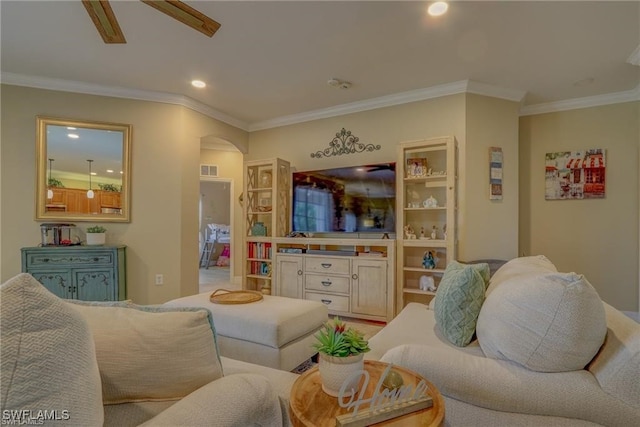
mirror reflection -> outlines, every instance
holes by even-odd
[[[37,178],[38,189],[37,206],[37,219],[44,219],[102,221],[129,221],[129,149],[131,129],[129,125],[38,117]]]

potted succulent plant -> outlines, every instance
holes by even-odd
[[[364,370],[364,353],[370,351],[368,342],[360,331],[349,327],[337,317],[326,323],[315,335],[317,342],[313,346],[319,353],[319,370],[322,382],[322,388],[324,392],[334,397],[338,396],[340,390],[346,378],[354,372]],[[349,396],[355,392],[358,385],[356,380],[355,384],[349,384],[345,386],[344,396]]]
[[[104,245],[106,240],[106,228],[98,225],[96,226],[91,226],[86,229],[86,245]]]

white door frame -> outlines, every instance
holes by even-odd
[[[228,202],[230,207],[230,250],[230,263],[229,267],[230,275],[230,282],[233,283],[234,275],[234,267],[235,257],[233,256],[234,238],[234,180],[231,178],[221,178],[204,176],[200,176],[200,183],[205,182],[214,182],[227,183],[230,185],[229,198]],[[198,270],[200,267],[200,263],[198,263]],[[200,196],[198,199],[200,204]]]

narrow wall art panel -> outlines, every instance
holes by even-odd
[[[503,190],[503,155],[502,148],[498,147],[490,147],[490,200],[502,200]]]
[[[579,151],[568,151],[549,153],[545,153],[545,200],[592,199],[605,198],[605,175],[606,157],[604,149],[588,149]]]

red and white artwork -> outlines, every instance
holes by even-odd
[[[590,199],[599,199],[605,197],[605,180],[606,158],[604,149],[588,149],[588,150],[545,153],[545,200]]]

